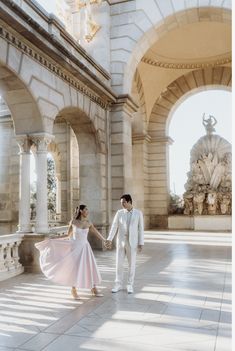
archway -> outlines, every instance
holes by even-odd
[[[7,67],[3,65],[0,65],[0,94],[3,98],[7,105],[11,113],[12,118],[14,122],[14,129],[16,135],[27,134],[38,132],[42,132],[44,129],[43,120],[36,102],[27,86],[23,82],[20,78]]]
[[[177,108],[172,108],[169,125],[168,133],[174,141],[169,150],[169,177],[171,200],[169,211],[170,214],[180,214],[184,211],[183,204],[183,195],[186,191],[185,186],[187,182],[190,169],[190,153],[193,147],[206,133],[205,127],[202,122],[203,113],[207,119],[209,115],[215,117],[216,121],[215,130],[214,134],[218,135],[231,143],[231,133],[232,117],[231,108],[232,110],[231,92],[226,89],[222,86],[221,88],[200,91],[195,89],[192,93],[186,94],[181,98],[182,102],[177,104]],[[178,128],[179,124],[183,128]]]
[[[105,161],[105,157],[102,151],[102,147],[100,139],[100,133],[86,114],[78,108],[72,107],[67,107],[60,111],[55,120],[54,128],[55,142],[61,157],[61,188],[62,186],[61,211],[63,220],[67,222],[71,219],[75,207],[82,203],[87,205],[90,211],[91,220],[102,229],[106,230],[103,225],[107,220],[106,216],[107,180],[105,176],[106,172]]]
[[[175,107],[188,96],[196,92],[211,89],[221,89],[230,90],[231,82],[231,69],[227,67],[218,67],[214,69],[193,71],[171,83],[156,101],[151,113],[148,125],[148,133],[151,138],[148,148],[149,164],[148,162],[149,196],[148,201],[149,205],[150,221],[150,226],[156,226],[158,221],[162,227],[167,227],[167,221],[170,189],[169,182],[169,146],[172,141],[168,133],[169,122]]]

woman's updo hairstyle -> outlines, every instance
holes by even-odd
[[[81,217],[81,211],[83,211],[87,206],[83,204],[78,207],[79,206],[77,206],[74,213],[74,220],[79,220]]]

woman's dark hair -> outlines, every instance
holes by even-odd
[[[75,212],[75,219],[78,220],[81,218],[81,212],[79,211],[83,211],[87,206],[85,205],[81,205],[78,207],[76,207]]]
[[[125,194],[121,196],[120,199],[121,201],[121,199],[125,199],[126,201],[131,203],[132,205],[132,198],[130,194]]]

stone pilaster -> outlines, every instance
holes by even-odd
[[[47,189],[47,148],[53,137],[53,136],[45,134],[32,134],[31,138],[36,147],[36,152],[35,159],[36,163],[37,185],[37,190],[36,213],[36,221],[35,232],[40,233],[48,233],[48,212]]]
[[[133,150],[133,194],[134,206],[143,211],[144,215],[145,224],[145,228],[149,228],[149,220],[148,197],[148,145],[151,141],[151,137],[147,134],[143,133],[141,134],[135,134],[132,136]]]
[[[30,150],[32,143],[28,136],[25,135],[16,137],[16,140],[19,146],[20,150],[20,171],[19,194],[19,217],[18,232],[28,233],[33,231],[30,224]]]
[[[127,95],[123,95],[118,98],[116,103],[112,105],[110,114],[111,120],[111,166],[112,188],[112,211],[115,212],[120,207],[119,200],[120,196],[124,193],[132,193],[133,188],[132,187],[133,183],[132,176],[132,131],[131,122],[133,114],[137,111],[137,106],[133,100]]]
[[[170,191],[169,186],[169,146],[172,142],[172,138],[163,136],[161,137],[151,137],[151,142],[148,146],[148,189],[148,207],[150,218],[150,226],[156,228],[156,227],[167,228],[167,221],[169,201],[169,195]]]

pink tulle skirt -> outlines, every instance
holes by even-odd
[[[95,258],[89,243],[86,238],[81,238],[73,240],[53,239],[47,239],[41,242],[35,244],[35,246],[40,252],[40,266],[42,271],[46,277],[54,282],[62,285],[79,287],[80,288],[88,288],[90,289],[101,282],[101,277],[96,263]]]

